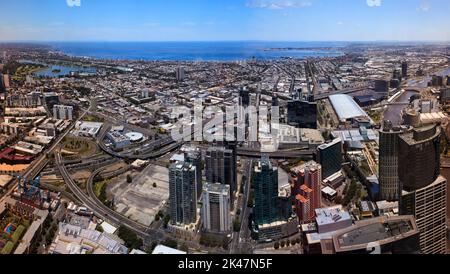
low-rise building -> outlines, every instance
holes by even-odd
[[[116,236],[90,229],[85,229],[80,226],[64,223],[60,223],[57,235],[50,248],[49,252],[52,254],[128,254],[128,249],[123,245],[123,241],[117,238]]]

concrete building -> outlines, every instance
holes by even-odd
[[[202,202],[202,211],[203,227],[207,232],[220,233],[226,233],[231,231],[231,227],[230,200],[230,186],[221,184],[207,184],[203,187]]]
[[[342,151],[342,140],[338,138],[330,142],[322,145],[317,148],[317,159],[318,163],[322,166],[322,181],[329,177],[338,172],[342,169],[343,160]]]
[[[123,245],[123,241],[116,236],[109,234],[100,232],[95,230],[82,228],[81,226],[65,223],[60,223],[58,233],[56,238],[50,247],[49,254],[128,254],[128,249]]]
[[[169,169],[169,192],[170,208],[171,224],[176,225],[185,225],[195,223],[197,219],[197,211],[196,176],[196,167],[189,163],[185,162],[178,162],[172,164]]]
[[[182,67],[177,67],[176,70],[176,77],[177,81],[181,82],[182,81],[185,79],[185,69]]]
[[[211,147],[206,151],[205,160],[205,166],[206,182],[210,184],[220,183],[221,184],[226,184],[230,186],[231,199],[233,203],[233,196],[237,188],[236,175],[236,170],[232,168],[236,166],[233,164],[234,158],[233,152],[231,149],[227,149],[223,147]]]
[[[93,138],[97,137],[98,134],[103,126],[103,123],[95,122],[90,122],[80,121],[76,123],[75,128],[73,132],[73,134],[81,137],[88,137]]]
[[[409,191],[404,191],[400,200],[400,215],[413,215],[416,219],[417,225],[420,232],[420,248],[422,253],[427,254],[446,254],[447,239],[446,218],[446,213],[447,181],[444,177],[440,176],[437,179],[428,185],[417,189],[412,189]]]
[[[315,220],[317,228],[318,233],[321,234],[329,233],[335,231],[349,227],[352,225],[352,219],[350,215],[347,211],[343,210],[342,206],[333,206],[335,207],[323,208],[319,208],[315,210],[315,216],[316,214]]]
[[[418,240],[419,236],[419,231],[413,216],[401,216],[399,217],[381,217],[357,222],[352,226],[335,232],[332,236],[331,240],[325,240],[321,242],[322,250],[322,254],[419,254],[419,248]]]
[[[58,105],[54,105],[53,108],[53,119],[58,120],[73,120],[73,108],[72,106]]]
[[[131,140],[125,135],[117,131],[111,131],[107,133],[106,137],[110,140],[113,145],[115,149],[122,149],[129,146],[131,144]]]

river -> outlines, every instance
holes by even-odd
[[[402,104],[403,105],[389,105],[385,111],[383,120],[387,120],[391,121],[394,126],[397,126],[402,124],[403,120],[401,116],[401,114],[402,110],[407,106]],[[410,99],[413,95],[418,94],[416,91],[408,90],[406,90],[400,97],[395,100],[395,103],[405,103],[405,104],[410,102]]]
[[[410,89],[414,89],[426,88],[428,83],[431,79],[431,77],[424,77],[422,81],[412,80],[408,81],[409,90],[407,87],[405,92],[398,98],[393,102],[398,103],[409,103],[410,99],[413,95],[417,94],[417,92]],[[401,114],[402,110],[407,106],[405,105],[389,105],[385,111],[383,120],[390,120],[394,125],[401,125],[403,120]],[[435,74],[441,76],[446,76],[450,74],[450,68],[446,68]]]

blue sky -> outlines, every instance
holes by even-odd
[[[450,1],[446,0],[13,0],[0,0],[0,9],[2,16],[0,27],[0,40],[61,41],[139,41],[254,40],[303,41],[366,41],[385,40],[408,41],[424,40],[431,41],[450,41]]]

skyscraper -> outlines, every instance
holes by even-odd
[[[343,160],[342,151],[342,140],[338,138],[329,143],[324,144],[318,147],[317,152],[317,159],[318,163],[322,166],[322,180],[327,178],[340,171],[342,167]]]
[[[405,61],[403,61],[402,64],[402,76],[403,78],[407,78],[408,76],[408,63]]]
[[[410,190],[419,189],[428,185],[436,180],[440,173],[440,139],[441,129],[436,125],[428,125],[423,127],[414,129],[399,136],[399,169],[398,169],[400,181],[404,190]]]
[[[313,102],[310,102],[295,100],[293,101],[289,101],[287,105],[287,121],[289,125],[294,126],[298,128],[304,128],[317,129],[317,103]]]
[[[378,79],[374,81],[375,87],[375,92],[382,93],[388,93],[389,91],[389,86],[390,82],[388,80],[384,79]]]
[[[291,170],[291,184],[292,190],[291,192],[295,199],[295,210],[300,222],[308,222],[314,220],[315,216],[315,210],[321,207],[322,170],[322,166],[313,161],[311,161],[301,166]]]
[[[379,172],[380,200],[395,201],[399,199],[400,188],[398,174],[398,170],[399,136],[405,131],[398,127],[394,127],[390,121],[384,121],[383,129],[379,133]]]
[[[255,221],[258,225],[269,224],[283,219],[282,212],[279,206],[279,201],[278,172],[278,168],[273,166],[268,157],[262,157],[258,164],[254,169],[253,175],[253,179],[255,202],[254,213],[255,217]]]
[[[192,150],[186,151],[184,157],[186,162],[191,163],[196,169],[196,179],[195,177],[196,185],[197,199],[199,199],[202,192],[202,158],[201,151],[196,148],[193,148]]]
[[[230,185],[231,200],[233,203],[233,194],[236,190],[237,185],[235,175],[236,170],[232,168],[236,166],[233,164],[234,158],[232,150],[221,147],[210,147],[206,152],[205,159],[205,163],[206,183],[213,184],[217,183]]]
[[[183,67],[177,67],[176,70],[176,77],[177,81],[181,82],[182,81],[185,79],[185,71]]]
[[[239,103],[241,106],[248,107],[250,103],[250,93],[247,87],[241,87],[239,91]]]
[[[0,73],[0,93],[1,93],[5,92],[5,88],[4,77],[2,73]]]
[[[420,232],[420,244],[421,252],[425,254],[446,254],[447,237],[446,218],[446,213],[447,181],[444,177],[440,176],[437,179],[428,185],[419,189],[409,191],[404,191],[400,200],[400,215],[413,215],[416,219],[417,225]]]
[[[400,81],[398,82],[402,82],[402,72],[400,70],[396,69],[393,72],[393,79],[396,79]]]
[[[175,225],[191,224],[195,222],[197,217],[196,204],[197,206],[196,191],[196,168],[192,164],[185,162],[178,162],[171,165],[169,169],[169,188],[171,223]]]
[[[231,230],[230,198],[230,186],[221,184],[206,184],[203,188],[202,203],[202,214],[203,226],[206,231],[219,233],[228,232]]]
[[[446,201],[447,183],[446,179],[440,176],[440,149],[439,151],[441,129],[436,125],[428,125],[400,135],[399,140],[399,157],[398,161],[399,167],[399,179],[403,190],[400,200],[400,215],[411,215],[415,216],[420,233],[420,243],[421,251],[426,254],[442,254],[446,252]]]
[[[53,108],[53,118],[56,120],[73,120],[73,108],[72,106],[58,105],[54,105]]]

